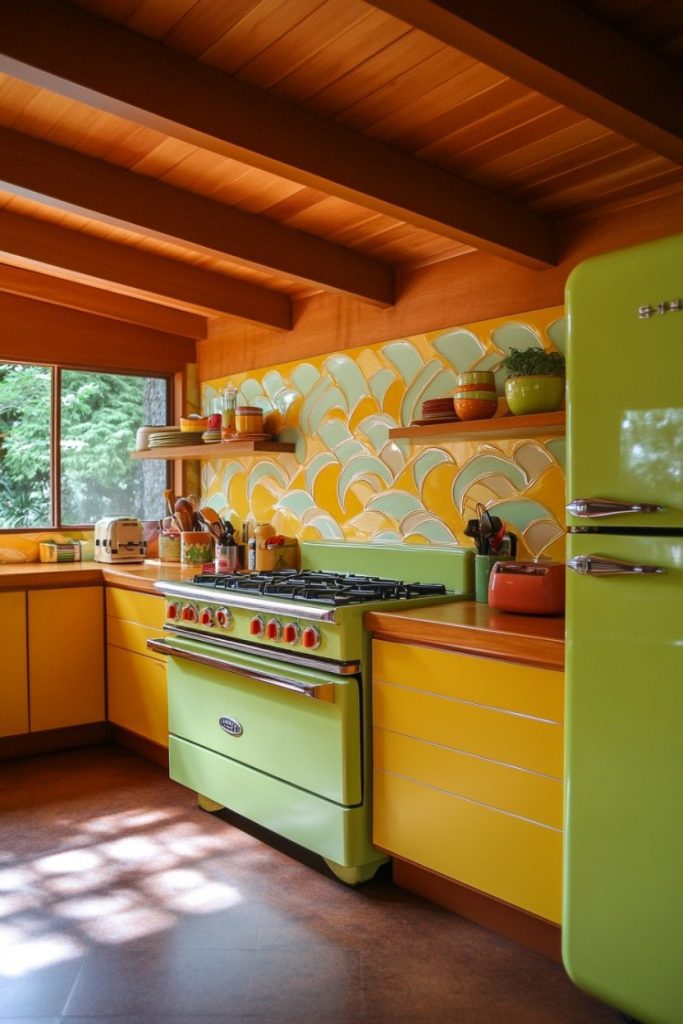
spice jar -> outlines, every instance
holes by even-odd
[[[238,406],[235,411],[235,431],[239,435],[261,434],[263,431],[263,412],[259,407],[249,406]]]

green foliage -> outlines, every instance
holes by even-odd
[[[565,358],[560,352],[550,352],[535,346],[523,350],[511,348],[507,357],[503,360],[501,365],[507,370],[508,377],[532,375],[565,376]]]
[[[165,418],[165,382],[160,379],[66,370],[61,372],[61,400],[60,405],[61,523],[76,525],[95,522],[100,516],[126,514],[148,517],[150,500],[164,488],[164,466],[142,466],[129,460],[137,428],[145,422],[159,422],[160,412]],[[50,524],[50,440],[52,368],[17,364],[0,364],[0,527],[46,526]]]

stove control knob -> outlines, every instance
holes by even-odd
[[[199,617],[199,623],[204,626],[213,626],[214,622],[214,616],[213,612],[210,608],[206,607],[201,610]]]
[[[265,626],[265,635],[268,640],[280,640],[282,635],[282,625],[277,619],[270,619]]]
[[[315,626],[307,626],[302,633],[301,640],[303,648],[311,649],[315,649],[319,647],[321,642],[321,637],[320,632]]]
[[[166,615],[169,620],[175,620],[179,619],[180,615],[180,605],[176,602],[170,602],[167,606]]]
[[[198,615],[196,607],[191,604],[187,604],[182,609],[181,617],[183,621],[195,623],[198,619]]]
[[[300,635],[300,628],[297,623],[290,622],[285,625],[283,631],[283,638],[284,642],[290,645],[294,645],[298,643]]]
[[[215,615],[215,621],[218,627],[222,629],[229,629],[232,623],[232,616],[229,610],[225,607],[217,608]]]
[[[259,616],[254,616],[249,623],[249,634],[254,637],[259,637],[263,636],[264,630],[264,624],[263,619]]]

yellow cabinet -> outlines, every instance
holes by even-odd
[[[0,644],[2,652],[2,670],[0,674],[0,736],[10,736],[29,732],[27,643],[26,592],[21,591],[0,592]]]
[[[108,587],[106,593],[107,623],[108,717],[111,722],[160,745],[168,746],[166,675],[165,658],[149,650],[146,645],[147,639],[160,635],[164,621],[164,601],[161,596],[140,593],[119,588]]]
[[[563,675],[561,671],[419,646],[375,640],[373,644],[373,841],[384,850],[551,921],[560,921],[562,852]]]
[[[30,681],[29,691],[30,727],[32,732],[103,721],[105,717],[103,588],[99,586],[35,590],[28,592],[28,650]]]

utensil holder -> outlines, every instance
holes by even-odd
[[[183,531],[180,535],[180,560],[182,564],[202,564],[214,561],[214,548],[212,535],[205,531]]]
[[[160,533],[158,540],[158,548],[159,560],[162,562],[172,562],[176,563],[180,562],[181,548],[180,534],[176,533]]]
[[[474,559],[475,563],[475,601],[482,603],[488,603],[488,591],[489,579],[493,565],[497,562],[502,560],[498,554],[476,554]]]

